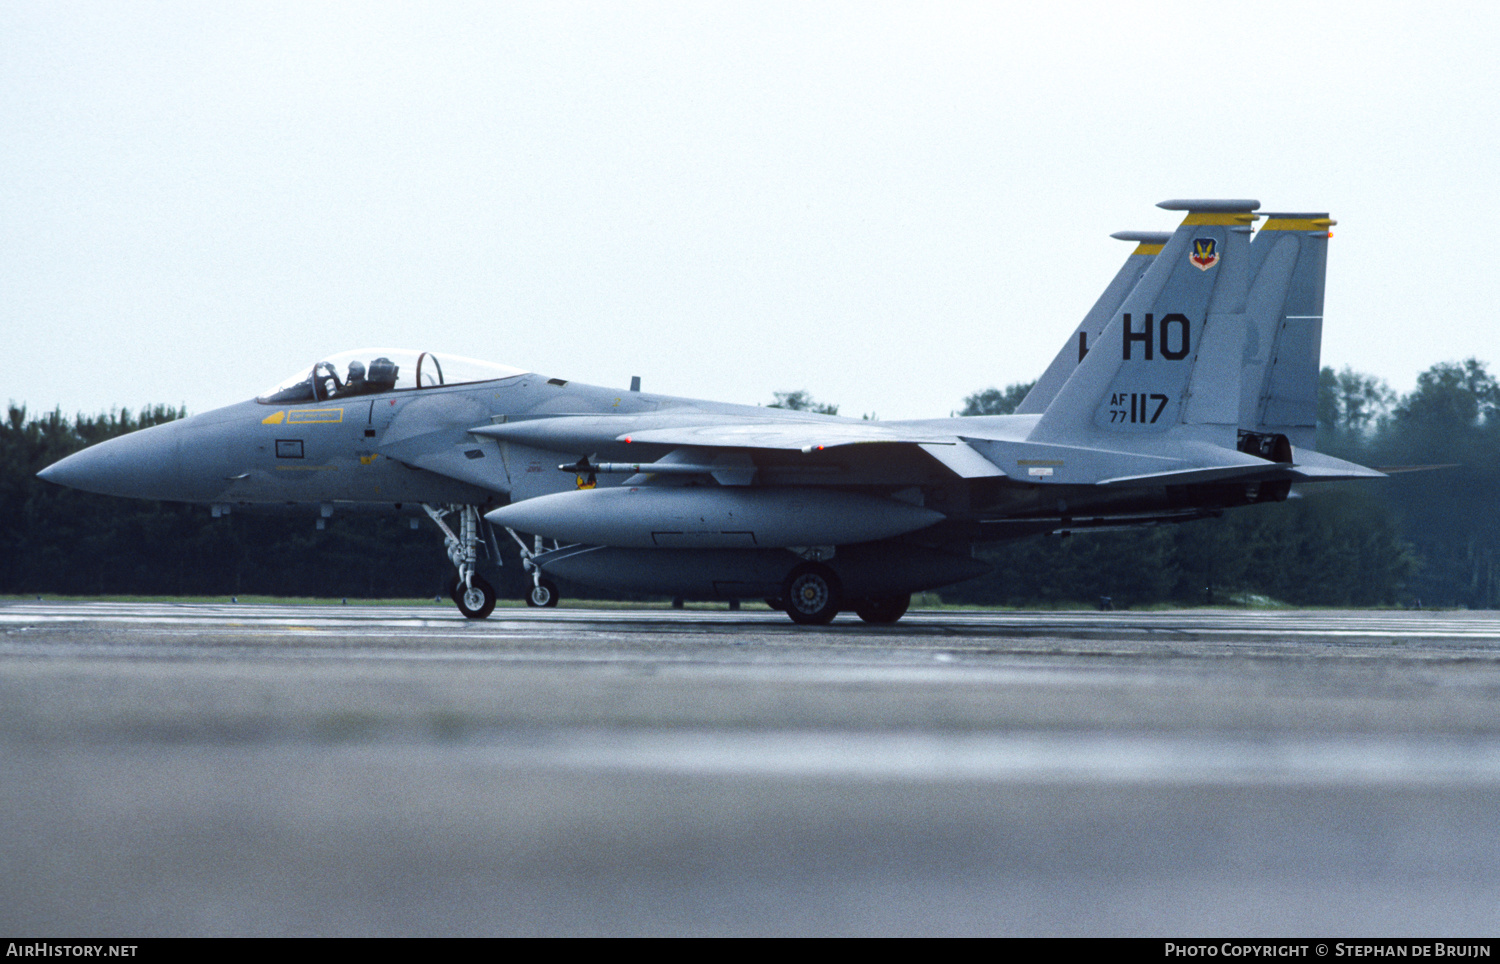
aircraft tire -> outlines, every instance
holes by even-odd
[[[794,622],[805,625],[824,625],[831,622],[839,613],[841,602],[841,593],[839,581],[835,573],[826,566],[816,563],[808,563],[796,567],[787,577],[782,596],[785,611]]]
[[[877,624],[893,624],[900,620],[908,610],[911,600],[911,594],[877,597],[859,600],[853,608],[860,619],[868,623]]]
[[[467,619],[483,619],[488,617],[495,607],[497,598],[494,588],[481,577],[476,575],[472,577],[470,589],[465,592],[458,592],[455,600],[459,610]]]
[[[528,592],[525,598],[528,607],[557,607],[559,599],[559,593],[555,584],[550,580],[544,578]]]

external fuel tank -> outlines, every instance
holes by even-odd
[[[876,495],[819,488],[781,488],[722,486],[633,486],[607,489],[589,489],[531,498],[487,513],[492,523],[561,542],[627,548],[775,548],[843,545],[881,540],[921,530],[942,520],[944,515],[928,508]]]

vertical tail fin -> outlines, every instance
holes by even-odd
[[[1269,214],[1251,245],[1251,258],[1257,269],[1244,306],[1248,322],[1241,384],[1239,425],[1243,431],[1267,438],[1282,434],[1298,448],[1312,449],[1315,443],[1322,320],[1329,229],[1334,223],[1326,213]]]
[[[1229,316],[1242,312],[1254,266],[1249,254],[1251,228],[1259,202],[1251,200],[1162,201],[1159,207],[1188,213],[1099,334],[1096,345],[1075,368],[1040,417],[1029,438],[1034,441],[1099,440],[1099,436],[1154,436],[1181,425],[1197,438],[1233,449],[1237,440],[1245,325]]]
[[[1015,414],[1035,414],[1043,412],[1097,339],[1099,334],[1142,277],[1152,261],[1172,236],[1167,232],[1122,231],[1111,235],[1115,239],[1139,242],[1132,253],[1052,362],[1017,408]]]

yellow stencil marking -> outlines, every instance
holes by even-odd
[[[341,423],[343,419],[344,408],[316,408],[314,409],[294,409],[289,411],[288,415],[287,424],[302,424]]]
[[[285,421],[286,415],[285,411],[278,411],[261,420],[263,425],[280,425]]]
[[[1249,212],[1241,213],[1195,212],[1188,214],[1181,224],[1185,225],[1222,226],[1231,226],[1253,223],[1259,216]]]

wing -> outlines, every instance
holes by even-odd
[[[701,413],[675,415],[639,416],[563,416],[474,427],[471,434],[563,452],[590,452],[624,443],[702,449],[768,450],[809,453],[863,445],[896,445],[918,447],[963,478],[1000,477],[1006,474],[955,434],[935,430],[850,419],[759,418]]]
[[[568,415],[481,426],[469,430],[472,434],[562,451],[576,451],[615,443],[809,451],[846,445],[885,443],[955,443],[958,437],[927,431],[902,431],[879,422],[832,418],[825,420],[764,418],[698,412],[661,415]]]

